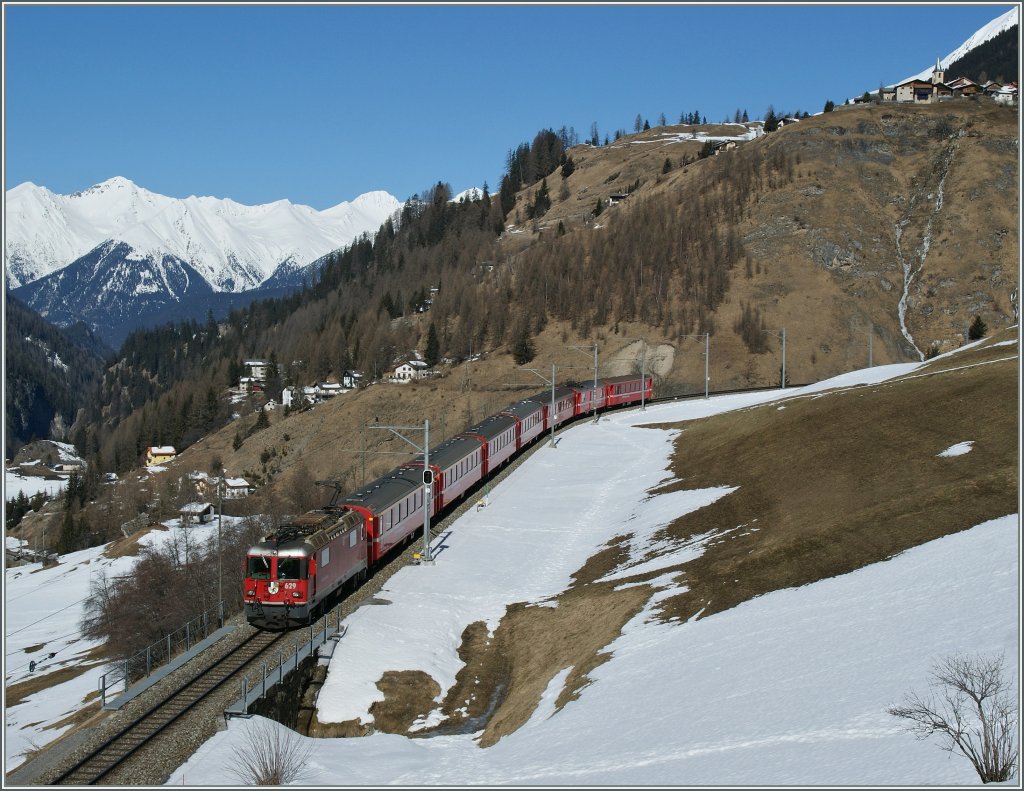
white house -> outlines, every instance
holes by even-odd
[[[398,366],[391,376],[391,380],[403,382],[420,379],[424,378],[429,372],[429,368],[425,362],[418,360],[410,360]]]
[[[322,398],[329,398],[345,392],[345,388],[341,384],[325,382],[323,383],[319,383],[316,388],[318,395]]]
[[[223,495],[224,499],[241,499],[251,494],[253,487],[243,478],[227,478],[225,481]]]
[[[268,375],[270,367],[270,363],[265,360],[256,359],[254,360],[246,360],[243,365],[248,368],[252,377],[261,381],[265,381]]]
[[[212,521],[215,511],[214,506],[209,503],[204,503],[197,502],[187,504],[180,509],[179,514],[182,526],[186,526],[189,524],[203,524]]]
[[[256,377],[240,377],[237,391],[239,395],[247,395],[250,389],[254,392],[262,392],[263,388],[262,380]]]
[[[1016,104],[1017,98],[1017,89],[1016,85],[1012,83],[1008,83],[997,90],[993,95],[994,101],[1001,104],[1010,105]]]

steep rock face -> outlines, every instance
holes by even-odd
[[[895,358],[918,359],[936,343],[942,350],[958,345],[975,314],[984,313],[1002,323],[1012,323],[1011,296],[1019,285],[1015,271],[1020,246],[1015,230],[1019,207],[1015,120],[1012,112],[988,102],[961,101],[920,107],[880,105],[822,115],[779,131],[766,144],[786,151],[796,164],[795,181],[754,206],[744,240],[749,253],[787,272],[766,278],[784,282],[791,292],[833,293],[828,299],[850,334],[880,326]],[[795,302],[765,295],[766,307],[799,317]],[[816,317],[821,328],[808,334],[826,335],[827,314]],[[817,288],[810,285],[822,272],[827,276]]]

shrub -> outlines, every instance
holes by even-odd
[[[312,742],[308,742],[295,732],[271,720],[262,719],[247,723],[244,739],[239,751],[233,755],[229,769],[244,785],[285,785],[302,780],[308,773],[306,766],[312,751]]]
[[[983,783],[1009,781],[1016,775],[1017,761],[1016,732],[1017,712],[1010,682],[1005,678],[1003,657],[987,658],[980,656],[955,655],[933,666],[931,684],[937,694],[923,699],[912,693],[905,701],[905,705],[889,707],[888,714],[910,722],[904,728],[921,739],[939,734],[943,750],[961,755],[971,762]]]

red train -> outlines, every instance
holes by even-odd
[[[343,589],[357,586],[392,550],[410,539],[424,527],[424,460],[422,454],[346,497],[336,495],[328,506],[305,513],[284,524],[247,552],[243,597],[245,614],[250,624],[265,629],[282,629],[309,624],[333,604],[335,596]],[[635,375],[605,379],[589,384],[548,390],[515,403],[429,450],[429,461],[433,476],[431,494],[431,519],[467,494],[475,485],[488,478],[518,452],[557,426],[592,412],[651,399],[652,377]]]

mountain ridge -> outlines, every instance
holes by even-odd
[[[66,267],[107,241],[125,242],[138,252],[138,259],[168,253],[190,264],[215,290],[240,292],[259,287],[285,261],[301,267],[377,228],[402,205],[386,191],[371,191],[321,211],[285,200],[250,207],[228,198],[199,197],[171,198],[150,191],[119,175],[81,191],[63,196],[27,181],[6,192],[5,282],[8,288],[21,287]]]

